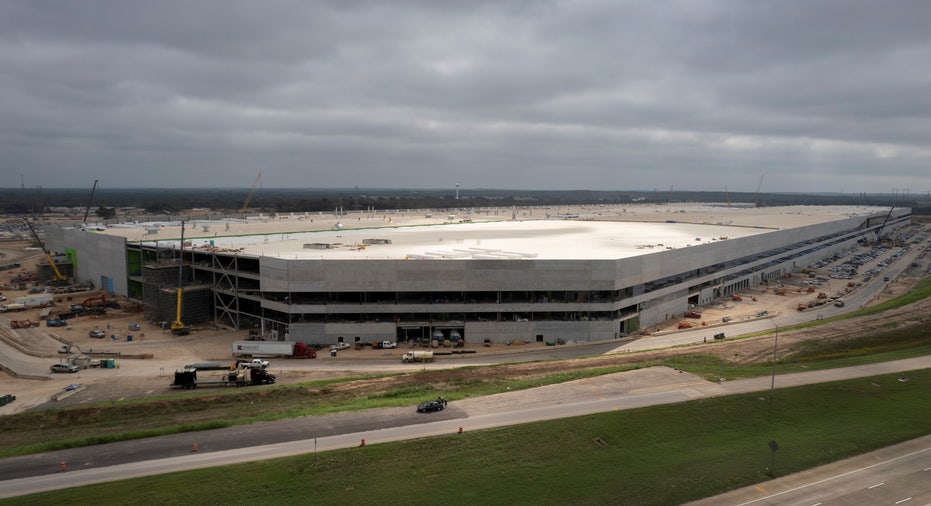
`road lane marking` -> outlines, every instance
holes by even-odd
[[[884,465],[903,459],[929,451],[931,447],[929,447],[896,457],[890,459],[834,476],[830,477],[779,492],[767,497],[754,499],[740,504],[737,506],[744,506],[755,503],[762,500],[793,492],[848,476],[876,467]]]
[[[884,482],[876,484],[875,484],[866,488],[869,490],[883,485],[884,485]]]

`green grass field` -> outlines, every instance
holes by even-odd
[[[281,504],[294,502],[324,504],[608,504],[668,505],[682,503],[769,479],[771,456],[768,441],[777,441],[780,447],[775,456],[775,475],[783,475],[927,434],[931,428],[931,370],[908,372],[908,383],[892,375],[778,390],[772,403],[768,393],[732,396],[396,443],[390,443],[276,460],[149,477],[10,499],[0,504],[104,503],[109,504],[206,504],[239,503]]]

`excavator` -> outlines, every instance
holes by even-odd
[[[55,280],[53,280],[52,284],[58,286],[68,284],[68,279],[58,269],[50,253],[46,248],[32,224],[27,219],[23,219],[38,244],[46,256],[53,271]]]

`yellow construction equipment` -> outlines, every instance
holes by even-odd
[[[189,333],[189,329],[184,324],[181,320],[182,302],[182,288],[178,286],[176,294],[176,315],[175,319],[171,324],[171,331],[173,334],[182,335]]]
[[[170,327],[172,334],[181,335],[189,334],[190,330],[182,321],[182,307],[183,285],[183,259],[184,237],[184,220],[181,224],[180,252],[179,259],[178,284],[176,291],[176,316]]]
[[[60,284],[67,281],[67,279],[58,269],[49,251],[47,250],[35,229],[27,219],[24,220],[36,241],[46,256],[54,273],[56,283]]]
[[[253,183],[240,211],[242,213],[246,212],[248,208],[250,202],[261,180],[262,172],[258,172],[258,173]]]

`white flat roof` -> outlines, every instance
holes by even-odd
[[[218,248],[222,251],[240,251],[245,254],[293,259],[543,259],[618,259],[669,249],[681,248],[764,233],[768,231],[839,220],[858,215],[871,215],[888,212],[887,208],[859,206],[796,206],[757,208],[734,205],[661,205],[561,207],[507,209],[495,211],[462,210],[453,215],[432,216],[421,212],[369,212],[338,216],[310,213],[282,215],[257,219],[186,223],[184,238],[188,248],[201,249]],[[100,232],[166,248],[178,248],[181,223],[171,223],[126,224]],[[364,244],[372,239],[377,244]]]

